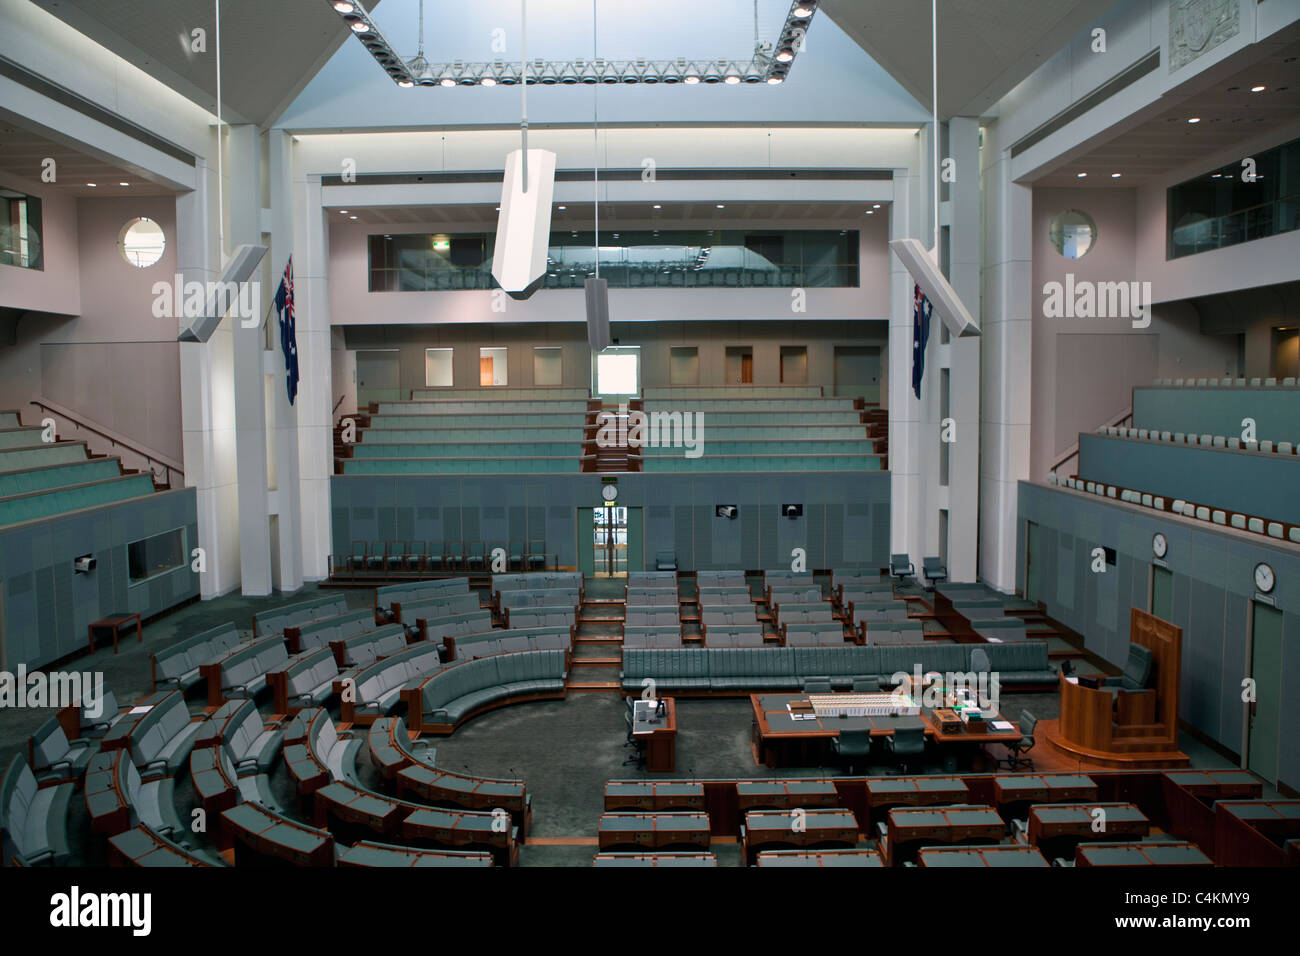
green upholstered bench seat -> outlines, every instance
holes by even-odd
[[[76,786],[69,782],[41,788],[23,756],[20,752],[12,758],[0,783],[0,830],[2,837],[0,848],[5,864],[14,858],[23,866],[48,865],[60,866],[67,863],[70,855],[67,833],[67,812]]]
[[[201,665],[213,662],[225,656],[240,645],[241,640],[234,623],[226,623],[207,630],[186,639],[174,643],[165,649],[151,655],[154,687],[176,686],[184,690],[196,684],[201,678],[199,669]]]
[[[418,689],[408,690],[408,714],[418,709],[424,724],[453,726],[478,709],[511,697],[541,695],[563,695],[567,676],[566,653],[561,650],[542,650],[503,654],[456,663],[425,680]]]
[[[298,625],[291,625],[286,629],[285,638],[291,653],[300,653],[327,647],[333,642],[342,641],[376,628],[373,608],[363,608],[357,610]]]
[[[255,614],[253,618],[253,628],[255,636],[264,637],[281,633],[288,627],[300,627],[307,624],[344,614],[349,610],[345,595],[341,593],[333,593],[318,597],[311,600],[278,607]]]

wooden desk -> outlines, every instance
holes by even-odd
[[[969,790],[966,784],[960,777],[948,776],[925,776],[901,777],[870,777],[866,779],[867,804],[870,809],[892,806],[921,806],[965,804],[969,797]]]
[[[323,825],[332,817],[345,823],[359,826],[379,834],[388,834],[395,830],[398,823],[412,807],[340,782],[333,782],[315,791],[314,795],[317,811],[317,823]]]
[[[1076,846],[1075,861],[1077,867],[1162,866],[1189,867],[1213,867],[1213,862],[1193,843],[1183,842],[1121,843],[1087,843]]]
[[[768,780],[764,781],[741,781],[736,784],[738,812],[743,816],[747,811],[757,809],[775,809],[787,811],[800,808],[841,808],[841,799],[833,782],[829,780]]]
[[[756,757],[768,767],[821,764],[827,759],[830,740],[845,730],[867,730],[872,738],[891,736],[900,727],[921,725],[928,739],[943,747],[972,746],[979,747],[991,743],[1005,743],[1019,739],[1020,731],[1013,721],[1008,731],[971,731],[964,728],[946,733],[929,714],[889,716],[794,719],[787,706],[791,702],[806,701],[809,695],[794,693],[751,694],[753,716],[751,732]]]
[[[221,746],[209,746],[191,751],[190,765],[191,777],[195,793],[208,817],[215,817],[221,812],[234,806],[239,802],[238,776],[228,773],[220,758],[223,752]]]
[[[667,697],[661,698],[665,704],[665,717],[649,720],[638,716],[633,725],[633,737],[643,742],[646,750],[646,769],[650,772],[673,772],[675,768],[675,742],[677,730],[675,700]]]
[[[1028,802],[1033,803],[1061,803],[1077,801],[1096,801],[1098,797],[1098,786],[1089,776],[1078,774],[1011,774],[994,777],[994,793],[996,806],[1002,807],[1007,804]]]
[[[742,842],[747,863],[752,864],[760,848],[778,846],[792,847],[839,846],[854,847],[859,838],[857,820],[851,812],[838,809],[811,809],[804,811],[752,810],[745,813]]]
[[[339,867],[365,868],[376,867],[420,868],[425,867],[492,867],[494,863],[492,855],[487,852],[462,852],[425,850],[365,841],[361,841],[338,852],[337,863]]]
[[[885,865],[883,859],[875,849],[832,849],[816,851],[792,850],[763,851],[758,853],[755,866],[763,867],[861,867],[880,868]]]
[[[109,866],[170,867],[206,867],[212,865],[207,862],[189,854],[181,848],[165,840],[148,827],[142,824],[109,838]]]
[[[945,847],[926,847],[918,852],[919,865],[923,867],[984,867],[989,868],[1012,867],[1050,867],[1049,863],[1035,847],[1012,844],[1002,844],[997,846]]]
[[[128,749],[120,748],[109,751],[102,751],[93,757],[85,772],[83,794],[93,833],[104,835],[116,835],[130,828],[131,807],[126,794],[122,792],[122,782],[125,777],[124,763],[129,763],[131,759]]]
[[[705,813],[705,797],[703,784],[694,782],[668,781],[608,781],[605,787],[604,810],[609,811],[621,810],[652,811],[682,810]]]
[[[1070,839],[1097,841],[1112,841],[1117,837],[1143,837],[1148,834],[1150,825],[1148,819],[1135,805],[1127,803],[1080,803],[1076,804],[1048,804],[1032,806],[1029,811],[1028,837],[1031,844],[1036,845],[1045,840]],[[1094,830],[1094,813],[1098,808],[1104,811],[1101,831]]]
[[[1293,838],[1300,837],[1300,800],[1279,800],[1275,801],[1221,801],[1216,804],[1216,810],[1221,808],[1280,845]]]
[[[922,841],[927,843],[954,844],[975,840],[998,844],[1006,836],[1006,824],[992,807],[964,806],[960,807],[902,808],[889,811],[885,852],[890,867],[902,862],[902,847]]]
[[[95,640],[97,632],[103,630],[111,631],[113,642],[114,653],[118,654],[118,636],[121,631],[133,622],[136,630],[138,643],[142,643],[142,634],[141,615],[136,613],[110,615],[90,623],[88,627],[88,640],[89,652],[93,654],[95,647]]]
[[[497,814],[435,808],[420,808],[410,813],[399,823],[398,832],[403,843],[410,841],[427,842],[449,847],[485,847],[491,849],[499,865],[514,866],[518,860],[517,832],[504,817],[498,818]]]
[[[530,804],[524,781],[474,777],[453,773],[424,764],[410,764],[397,772],[396,788],[399,798],[413,795],[424,801],[437,804],[450,804],[472,810],[489,811],[500,808],[510,811],[517,825],[524,827],[530,814]]]
[[[710,828],[708,815],[703,813],[672,812],[668,813],[605,813],[599,818],[598,841],[601,851],[617,846],[634,846],[649,849],[659,849],[676,846],[692,846],[706,848],[710,845]]]
[[[235,844],[237,866],[243,850],[298,866],[332,866],[334,861],[334,839],[329,833],[291,821],[258,804],[244,803],[222,812],[222,826],[228,828]]]
[[[1230,799],[1260,799],[1263,793],[1262,782],[1249,771],[1241,769],[1166,772],[1166,778],[1193,795],[1208,801]]]

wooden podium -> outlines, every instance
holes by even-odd
[[[1048,743],[1062,753],[1104,767],[1172,767],[1188,765],[1189,759],[1177,749],[1177,722],[1181,667],[1181,628],[1133,607],[1130,624],[1130,642],[1147,648],[1152,654],[1154,679],[1150,688],[1134,691],[1120,689],[1114,694],[1106,687],[1091,688],[1065,677],[1060,678],[1060,719],[1042,721],[1039,725]]]

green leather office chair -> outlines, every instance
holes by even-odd
[[[855,764],[865,764],[866,758],[869,754],[871,746],[870,732],[868,728],[843,730],[830,740],[833,751],[847,764],[847,772],[852,775]]]
[[[1023,767],[1034,770],[1032,758],[1023,757],[1022,754],[1034,746],[1035,740],[1033,732],[1037,721],[1036,716],[1026,710],[1022,710],[1019,719],[1019,729],[1022,735],[1020,739],[1007,745],[1011,755],[1003,761],[1009,771],[1015,771]]]
[[[886,746],[899,761],[899,769],[890,772],[907,773],[910,767],[918,765],[922,762],[925,751],[925,727],[919,723],[915,726],[898,727],[891,736],[886,738]]]
[[[644,744],[633,735],[636,697],[625,697],[626,706],[625,710],[626,738],[625,746],[633,747],[633,754],[623,761],[623,765],[634,764],[639,768],[645,765]]]

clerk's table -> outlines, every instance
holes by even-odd
[[[637,700],[634,704],[632,736],[644,744],[646,753],[646,769],[651,772],[671,772],[675,770],[675,741],[677,729],[676,723],[675,700],[671,698],[661,698],[657,700]],[[659,704],[663,705],[661,714]]]

